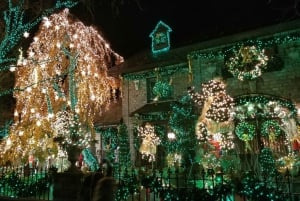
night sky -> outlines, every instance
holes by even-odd
[[[123,4],[118,6],[118,10],[112,9],[111,3],[101,3],[96,0],[93,5],[78,5],[74,14],[84,19],[88,24],[97,26],[109,43],[114,51],[126,58],[146,49],[150,49],[150,40],[149,35],[156,25],[159,20],[161,20],[172,28],[171,37],[171,48],[183,46],[195,42],[199,42],[231,34],[249,30],[261,27],[285,22],[299,18],[298,12],[298,0],[211,0],[207,1],[201,0],[139,0],[140,4],[139,6],[132,0],[124,0]]]

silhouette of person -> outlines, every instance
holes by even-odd
[[[93,196],[94,190],[97,183],[103,176],[101,167],[95,172],[87,174],[88,175],[84,177],[81,187],[78,197],[77,201],[91,201]]]
[[[103,159],[102,164],[102,173],[104,176],[98,181],[94,190],[92,201],[114,201],[117,188],[117,184],[115,179],[113,177],[113,170],[112,166],[108,160],[107,159]]]

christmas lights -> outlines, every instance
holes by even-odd
[[[120,88],[120,82],[118,78],[109,77],[106,72],[111,66],[116,65],[122,62],[123,58],[112,50],[109,45],[94,27],[88,27],[70,15],[69,10],[67,9],[48,17],[44,17],[38,31],[29,47],[25,56],[20,56],[15,73],[16,80],[14,94],[13,94],[16,99],[16,104],[14,122],[7,140],[12,142],[11,144],[1,143],[1,160],[4,164],[7,159],[18,164],[20,158],[26,159],[28,154],[33,151],[36,158],[43,162],[50,155],[57,154],[57,146],[53,141],[56,132],[64,132],[68,135],[67,129],[61,130],[55,130],[52,124],[59,115],[59,112],[63,112],[68,108],[79,124],[84,131],[82,135],[94,136],[94,127],[93,122],[95,116],[101,114],[103,110],[106,110],[110,102],[116,97],[112,92]],[[85,140],[76,144],[87,145]],[[67,138],[64,138],[67,144],[72,142]]]
[[[224,63],[228,67],[228,71],[235,77],[242,81],[247,80],[251,80],[261,76],[262,72],[266,69],[268,60],[268,56],[265,55],[264,50],[260,50],[258,49],[254,46],[244,46],[240,48],[238,52],[234,52],[233,56],[229,58],[230,59]]]

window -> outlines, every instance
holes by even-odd
[[[174,95],[172,88],[173,87],[167,84],[169,83],[168,79],[163,79],[159,81],[158,82],[156,77],[152,77],[147,79],[147,102],[149,103],[155,101],[163,101],[172,99]],[[159,96],[155,93],[154,88],[158,83],[162,83],[165,84],[161,86],[159,90],[161,90],[161,91],[163,95]]]

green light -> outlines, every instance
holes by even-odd
[[[188,68],[186,63],[182,63],[180,64],[172,65],[168,66],[160,67],[147,71],[136,73],[131,73],[123,75],[124,79],[131,80],[140,80],[153,77],[156,77],[158,73],[161,77],[169,77],[176,73],[187,73],[188,75]]]
[[[239,123],[238,124],[236,127],[235,132],[239,139],[241,139],[243,141],[250,141],[254,138],[255,134],[255,126],[252,124],[248,123],[244,121],[243,121]]]
[[[150,33],[149,37],[153,38],[152,39],[152,43],[151,48],[153,54],[157,54],[168,51],[170,48],[170,33],[172,30],[168,25],[161,21],[159,21],[156,26],[154,30]]]

